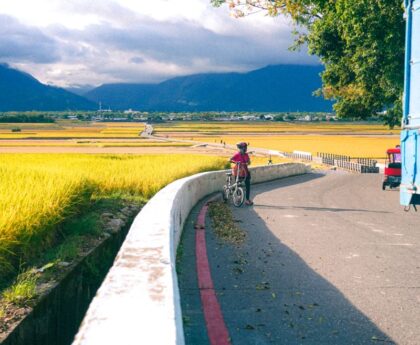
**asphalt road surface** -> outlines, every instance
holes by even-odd
[[[255,207],[233,209],[234,215],[248,236],[244,244],[236,246],[221,243],[210,230],[206,233],[209,258],[214,284],[232,344],[420,344],[420,213],[404,212],[399,203],[398,191],[381,191],[381,175],[360,175],[339,173],[309,174],[253,186]],[[180,259],[180,285],[187,344],[207,344],[208,340],[196,287],[193,255],[183,254]],[[190,251],[192,234],[187,225],[183,239],[184,253]]]

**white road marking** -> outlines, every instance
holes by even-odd
[[[386,244],[384,245],[399,246],[414,246],[414,244],[408,243],[388,243],[390,244]]]
[[[364,225],[370,227],[370,226],[374,226],[374,224],[372,223],[365,222],[361,221],[357,221],[357,224]]]
[[[375,245],[379,245],[396,246],[414,246],[414,244],[408,243],[368,243],[366,244]]]
[[[345,257],[347,259],[351,259],[361,256],[359,254],[353,253],[349,253],[351,254]]]

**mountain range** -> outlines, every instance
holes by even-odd
[[[321,98],[311,95],[315,90],[321,87],[321,80],[319,75],[324,69],[320,66],[296,65],[273,65],[246,73],[219,73],[199,74],[175,78],[156,84],[105,84],[88,92],[84,96],[93,101],[101,103],[114,109],[133,109],[165,111],[288,111],[332,111],[332,103]]]
[[[93,110],[97,109],[97,104],[83,97],[76,95],[61,88],[51,86],[43,84],[27,73],[14,69],[5,64],[0,64],[0,111],[33,111],[31,110],[48,111],[77,110]]]
[[[0,64],[0,111],[51,110],[97,110],[99,102],[104,107],[109,107],[115,110],[133,109],[147,111],[261,111],[272,112],[295,111],[332,111],[332,103],[311,94],[322,85],[319,74],[323,71],[322,66],[295,65],[273,65],[245,73],[216,73],[198,74],[174,78],[155,84],[131,84],[127,83],[111,84],[105,84],[88,91],[73,89],[68,90],[43,84],[27,73],[12,68],[5,64]]]

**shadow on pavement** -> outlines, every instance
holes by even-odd
[[[288,178],[280,180],[275,180],[267,183],[257,184],[258,188],[259,194],[272,190],[274,185],[277,188],[279,188],[278,183],[279,181],[283,181],[282,182],[281,188],[289,187],[298,184],[303,184],[310,181],[321,178],[325,177],[325,174],[319,173],[307,173],[309,174],[295,176]],[[284,209],[292,209],[312,211],[342,212],[355,212],[378,213],[391,213],[386,211],[379,211],[363,209],[353,208],[331,208],[308,206],[285,206],[269,204],[261,204],[255,203],[254,206],[263,208]]]
[[[296,184],[300,184],[311,181],[317,179],[325,177],[325,174],[316,172],[312,173],[308,173],[303,175],[298,175],[290,177],[275,180],[268,182],[264,182],[255,184],[252,186],[258,186],[258,189],[260,193],[272,190],[273,186],[273,185],[278,186],[279,181],[282,181],[282,188],[291,186]]]
[[[234,217],[241,220],[241,226],[247,234],[246,243],[237,246],[221,243],[210,228],[207,232],[208,252],[213,278],[225,319],[233,344],[247,345],[268,344],[358,344],[394,344],[393,340],[381,330],[365,315],[352,304],[343,293],[310,267],[296,252],[292,250],[274,235],[257,213],[251,208],[234,209]],[[321,176],[305,176],[285,180],[280,187],[277,181],[276,189],[298,183],[305,183]],[[258,187],[259,192],[273,188],[272,182]]]
[[[380,213],[384,214],[386,213],[390,213],[392,212],[382,211],[376,211],[361,209],[357,209],[335,208],[316,207],[306,206],[283,206],[275,205],[257,204],[257,203],[253,205],[256,207],[272,209],[288,210],[293,209],[298,209],[310,211],[316,211],[337,212],[359,212],[376,213]]]

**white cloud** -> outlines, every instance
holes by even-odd
[[[292,44],[291,27],[284,17],[272,18],[259,14],[240,19],[230,18],[227,8],[213,8],[207,0],[22,0],[6,1],[0,0],[0,14],[11,16],[15,25],[8,28],[7,35],[0,38],[0,61],[8,62],[33,74],[42,81],[63,86],[75,84],[99,84],[109,82],[156,82],[172,76],[203,72],[242,71],[260,67],[268,64],[289,63],[314,64],[318,61],[304,52],[294,54],[286,49]],[[0,20],[0,33],[5,31],[5,24]]]

